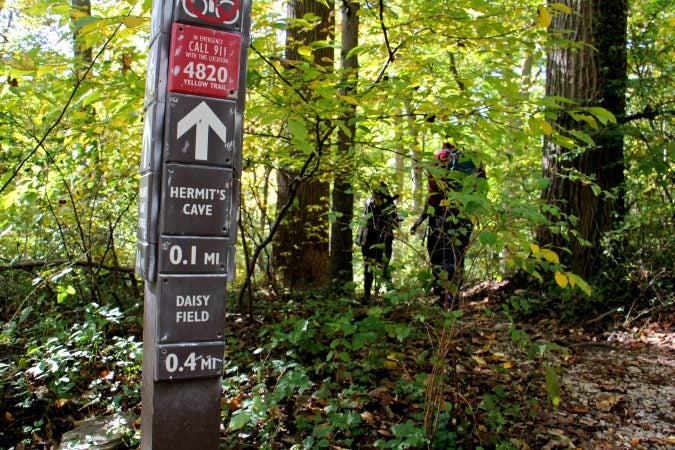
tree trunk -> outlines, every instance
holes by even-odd
[[[309,178],[300,185],[297,194],[296,203],[275,236],[274,251],[274,265],[286,287],[292,290],[325,287],[329,280],[329,246],[327,214],[329,210],[329,183],[318,178]],[[308,14],[320,17],[320,24],[309,30],[305,27],[289,27],[287,31],[286,44],[287,52],[286,56],[289,61],[296,61],[302,59],[297,50],[299,45],[305,45],[318,41],[330,41],[334,35],[334,22],[333,7],[327,7],[321,0],[290,0],[288,4],[288,17],[299,19]],[[288,198],[288,188],[295,175],[293,170],[281,171],[278,177],[278,211]],[[315,64],[331,68],[334,60],[333,48],[322,48],[313,50]],[[320,136],[314,136],[318,144]]]
[[[627,27],[628,5],[627,0],[595,0],[594,13],[594,33],[597,63],[599,70],[600,105],[614,114],[618,123],[622,123],[626,113],[627,71]],[[610,205],[614,217],[610,217],[609,230],[613,222],[622,220],[625,214],[624,134],[622,129],[616,124],[608,124],[608,126],[601,128],[594,138],[597,149],[604,155],[599,158],[603,161],[597,173],[597,181],[602,189],[613,193],[616,198]]]
[[[422,211],[427,193],[424,185],[425,178],[420,164],[415,162],[421,160],[421,153],[424,149],[420,149],[419,140],[419,134],[416,123],[412,104],[410,99],[404,99],[405,120],[407,132],[410,140],[409,156],[413,164],[411,168],[412,188],[412,198],[413,202],[412,207],[412,211]]]
[[[581,106],[602,106],[622,117],[625,109],[626,43],[626,0],[564,0],[573,13],[556,15],[551,24],[550,31],[554,38],[568,39],[584,45],[553,45],[549,52],[547,66],[546,95],[551,96],[563,96],[576,101]],[[605,194],[595,195],[589,184],[569,177],[569,170],[573,169],[594,178],[603,191],[614,191],[623,183],[623,137],[615,127],[606,127],[594,134],[595,145],[580,152],[571,152],[550,139],[544,141],[543,173],[550,178],[550,184],[543,190],[542,197],[548,203],[558,208],[564,215],[575,218],[572,225],[579,238],[566,239],[562,234],[553,233],[548,228],[539,230],[538,237],[540,244],[569,249],[570,253],[562,253],[562,260],[574,271],[583,276],[593,275],[599,268],[600,242],[603,233],[611,229],[616,203]],[[593,134],[583,122],[576,121],[564,111],[560,111],[555,120],[555,125],[568,130],[581,130]]]
[[[350,120],[355,114],[355,105],[343,120],[348,130],[348,134],[340,127],[338,134],[338,146],[337,157],[339,169],[334,174],[334,179],[332,193],[332,207],[337,216],[331,227],[330,256],[331,279],[339,287],[353,280],[352,252],[353,242],[352,231],[349,226],[352,222],[354,206],[354,196],[352,192],[352,186],[351,175],[354,169],[350,155],[350,150],[353,146],[357,126]],[[358,58],[354,55],[348,58],[349,52],[358,46],[359,18],[358,14],[360,7],[359,1],[345,1],[342,6],[341,65],[344,71],[344,86],[341,90],[340,95],[352,95],[356,89],[358,74]]]

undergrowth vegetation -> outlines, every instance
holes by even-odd
[[[481,443],[476,433],[487,431],[490,437],[484,445],[494,445],[504,439],[509,415],[527,413],[528,408],[504,386],[482,396],[477,403],[465,379],[458,374],[455,365],[463,365],[462,359],[474,352],[465,335],[479,331],[469,329],[461,323],[462,311],[443,311],[431,305],[426,297],[412,299],[391,290],[376,304],[364,305],[350,297],[334,298],[328,295],[286,300],[283,304],[264,302],[267,313],[260,317],[261,327],[234,323],[228,345],[224,382],[225,395],[224,422],[228,424],[225,448],[327,448],[332,445],[347,448],[454,448]],[[238,348],[242,342],[256,342],[256,348]],[[517,344],[531,346],[521,334]]]
[[[535,342],[517,325],[518,318],[542,313],[543,286],[535,282],[526,289],[503,290],[486,303],[480,292],[473,299],[468,291],[462,306],[489,322],[511,324],[488,330],[464,315],[464,309],[445,311],[435,307],[423,289],[402,289],[381,293],[371,304],[364,304],[358,295],[340,295],[330,290],[277,298],[260,294],[253,317],[237,314],[233,305],[227,321],[223,395],[221,448],[328,448],[336,445],[345,448],[508,448],[515,431],[512,425],[555,405],[561,400],[559,378],[566,351],[555,343]],[[78,302],[76,296],[51,303],[36,302],[31,313],[9,318],[2,330],[3,362],[0,368],[3,420],[0,441],[5,448],[38,448],[58,442],[61,434],[83,418],[106,415],[125,410],[139,411],[141,355],[140,332],[141,310],[138,298],[129,300],[126,307]],[[513,379],[521,377],[508,359],[480,347],[485,334],[502,336],[536,368],[519,389],[513,389]],[[125,448],[134,448],[139,443],[139,421],[127,433]]]

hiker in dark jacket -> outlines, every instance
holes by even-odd
[[[388,192],[387,185],[381,184],[373,193],[373,197],[366,201],[364,212],[366,224],[362,229],[361,234],[358,238],[364,262],[364,295],[367,301],[371,296],[371,292],[376,272],[382,276],[386,284],[391,284],[391,276],[389,272],[389,263],[392,255],[394,231],[401,219],[398,214],[394,201],[398,198],[398,195],[391,196]]]
[[[435,156],[435,161],[428,173],[428,195],[423,211],[411,228],[411,234],[414,234],[419,225],[428,219],[426,238],[427,249],[432,267],[434,279],[433,291],[438,305],[445,308],[451,308],[461,285],[464,260],[471,238],[473,224],[452,193],[461,191],[468,176],[486,177],[484,171],[476,166],[472,160],[461,156],[461,151],[449,143],[444,143],[442,148]]]

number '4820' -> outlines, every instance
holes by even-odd
[[[226,83],[228,76],[228,72],[226,67],[222,66],[217,67],[210,64],[199,63],[195,64],[192,60],[184,67],[183,71],[189,78],[193,78],[199,80],[204,80],[213,82]]]

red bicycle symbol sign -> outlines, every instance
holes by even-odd
[[[224,24],[231,24],[237,22],[239,19],[240,0],[182,0],[183,10],[191,17],[211,23]]]

